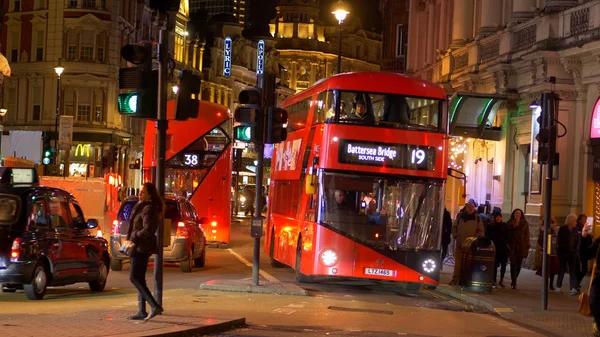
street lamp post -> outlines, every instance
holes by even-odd
[[[342,24],[346,17],[350,13],[349,8],[342,0],[338,0],[338,2],[333,5],[333,9],[332,14],[334,14],[339,23],[338,48],[338,55],[337,74],[341,73],[341,65],[342,43]]]
[[[55,125],[55,134],[54,149],[57,151],[58,143],[58,130],[60,98],[60,83],[61,75],[65,69],[61,65],[61,60],[59,57],[58,64],[54,69],[57,75],[57,81],[56,102]],[[57,152],[54,153],[55,162],[55,171],[58,172],[58,163]]]

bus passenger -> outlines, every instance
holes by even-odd
[[[358,97],[354,105],[354,109],[350,114],[348,119],[355,120],[360,120],[361,124],[371,125],[375,124],[375,120],[373,114],[368,112],[368,110],[364,100],[362,97]]]
[[[327,111],[326,118],[327,122],[331,122],[334,120],[335,116],[335,101],[331,106],[329,110]],[[345,109],[345,102],[341,101],[343,102],[340,102],[340,119],[346,119],[348,118],[348,114],[346,110]]]
[[[339,189],[336,189],[334,193],[334,202],[330,205],[330,210],[350,210],[351,208],[346,199],[346,194],[343,190]]]

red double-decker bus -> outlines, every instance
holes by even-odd
[[[169,121],[166,146],[165,181],[165,194],[187,198],[193,204],[198,217],[208,219],[207,223],[203,224],[208,244],[218,244],[229,243],[230,239],[231,211],[230,200],[231,196],[232,144],[231,134],[232,130],[231,117],[227,107],[204,101],[200,101],[199,113],[197,118],[192,118],[185,121],[174,121],[175,101],[168,101],[167,108],[167,117]],[[143,161],[144,181],[155,181],[157,144],[155,121],[147,121]]]
[[[312,87],[288,99],[284,104],[289,116],[287,141],[276,145],[273,152],[268,216],[264,249],[274,266],[284,264],[295,268],[298,281],[309,282],[320,276],[376,279],[421,284],[437,285],[439,281],[440,251],[444,193],[448,162],[448,129],[447,96],[443,89],[431,83],[400,74],[379,72],[340,74],[319,82]]]

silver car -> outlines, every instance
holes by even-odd
[[[192,204],[184,199],[179,199],[167,198],[165,201],[165,220],[170,220],[171,228],[171,233],[170,242],[165,245],[163,252],[165,262],[172,262],[179,263],[182,272],[191,272],[194,267],[202,268],[205,264],[206,256],[206,239],[202,224],[207,224],[208,222],[206,218],[199,219]],[[121,245],[126,239],[129,227],[129,217],[135,205],[139,200],[138,197],[131,197],[123,201],[117,214],[117,218],[113,222],[110,239],[111,261],[111,268],[114,272],[122,270],[123,263],[130,260],[128,256],[119,252]]]

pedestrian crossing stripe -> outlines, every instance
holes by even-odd
[[[494,308],[494,311],[500,313],[509,313],[514,312],[512,308]]]

